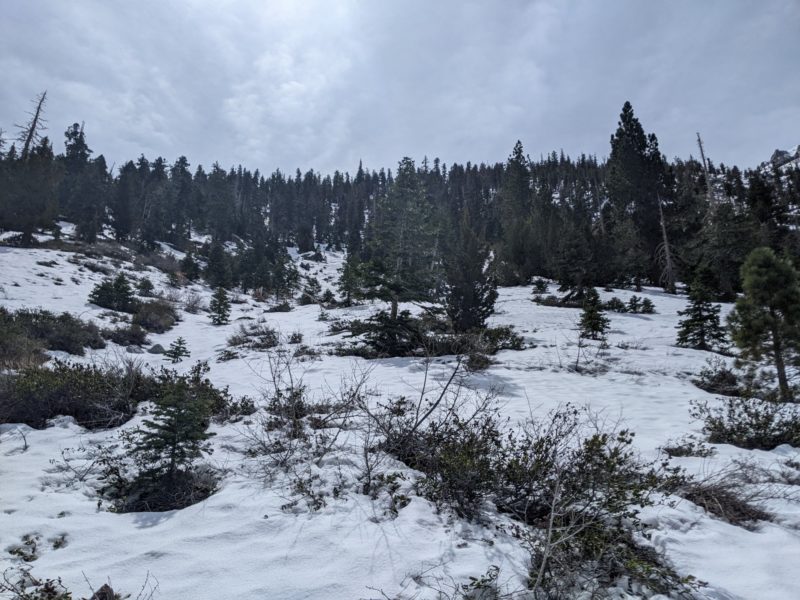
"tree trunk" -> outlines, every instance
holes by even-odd
[[[42,109],[46,99],[47,92],[45,90],[38,98],[36,102],[36,107],[31,120],[24,134],[24,139],[21,157],[24,160],[28,160],[32,146],[38,140],[38,131],[42,126]]]
[[[391,312],[390,317],[392,321],[396,321],[398,313],[398,299],[396,295],[393,295],[391,299]]]
[[[661,281],[666,291],[672,294],[676,293],[675,284],[675,271],[671,248],[668,238],[664,214],[660,195],[657,196],[662,236],[663,268],[661,276]]]
[[[788,383],[784,359],[783,355],[782,342],[776,321],[777,317],[774,310],[770,310],[773,323],[771,330],[773,355],[775,366],[777,372],[780,397],[783,402],[788,402],[792,401],[792,397]]]

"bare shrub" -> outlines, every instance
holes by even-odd
[[[186,312],[192,314],[197,314],[207,309],[204,303],[201,296],[195,292],[189,292],[183,296],[183,307]]]

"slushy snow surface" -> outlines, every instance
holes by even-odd
[[[148,576],[159,584],[155,597],[206,600],[229,598],[310,599],[437,598],[497,564],[501,583],[509,591],[523,589],[528,567],[527,551],[508,532],[508,520],[497,514],[480,525],[459,519],[409,491],[417,474],[400,464],[383,463],[381,470],[403,473],[402,485],[412,501],[394,517],[386,509],[388,499],[363,496],[355,483],[362,469],[358,449],[344,446],[304,472],[326,491],[325,506],[313,511],[291,490],[290,475],[265,477],[246,456],[245,422],[212,425],[214,452],[207,461],[225,472],[218,491],[204,502],[173,512],[118,514],[104,510],[89,483],[76,482],[58,466],[63,454],[117,440],[119,430],[88,432],[68,419],[56,419],[50,428],[35,431],[23,425],[0,425],[0,569],[21,565],[10,552],[28,535],[37,540],[37,560],[27,564],[38,577],[60,578],[77,596],[90,595],[86,579],[96,588],[109,579],[116,590],[136,594]],[[676,326],[687,298],[649,289],[638,295],[652,299],[657,315],[608,314],[611,320],[608,355],[598,359],[590,348],[580,360],[603,367],[594,374],[578,374],[567,368],[576,361],[578,310],[534,305],[530,287],[501,288],[492,325],[512,325],[525,338],[526,350],[499,352],[489,370],[468,376],[474,390],[498,390],[503,414],[518,422],[567,404],[586,405],[606,419],[636,432],[635,444],[645,457],[657,457],[658,448],[687,434],[700,435],[701,425],[690,418],[691,400],[717,401],[690,382],[712,354],[674,347]],[[687,501],[653,507],[642,514],[652,529],[652,544],[664,551],[678,572],[708,582],[699,597],[786,600],[800,599],[800,509],[786,500],[774,500],[767,506],[777,517],[750,530],[724,523]],[[310,392],[321,398],[353,373],[369,371],[369,388],[376,397],[418,394],[425,374],[421,359],[362,360],[325,354],[343,335],[331,335],[317,305],[296,307],[289,313],[265,313],[265,305],[243,295],[226,326],[213,327],[207,314],[181,314],[182,320],[168,333],[148,337],[165,347],[181,336],[192,354],[175,368],[186,372],[198,359],[208,361],[212,382],[263,403],[266,365],[265,354],[246,350],[240,358],[218,363],[217,356],[245,318],[262,319],[283,334],[303,333],[303,344],[320,349],[322,354],[295,367]],[[104,310],[87,303],[89,291],[103,276],[70,261],[70,251],[0,247],[0,304],[9,309],[41,307],[110,326]],[[800,455],[788,446],[764,453],[717,444],[714,457],[674,459],[673,463],[701,476],[728,468],[732,459],[743,456],[767,467]],[[130,356],[156,368],[166,365],[161,355],[126,353],[124,348],[112,344],[74,360],[110,365]],[[313,263],[310,272],[331,290],[345,256],[328,251],[325,263]],[[170,292],[165,275],[155,270],[136,271],[124,260],[117,267],[135,278],[147,274],[159,290]],[[368,305],[327,311],[330,318],[364,318],[382,306]],[[450,375],[454,357],[437,358],[429,375],[440,380]],[[200,284],[181,289],[180,294],[198,293],[207,305],[212,291]],[[600,293],[627,301],[632,292]],[[120,429],[137,427],[139,415]]]

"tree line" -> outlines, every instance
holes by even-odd
[[[669,160],[661,153],[655,133],[646,133],[629,103],[624,104],[605,162],[584,154],[576,159],[555,152],[533,161],[518,141],[505,163],[447,165],[439,161],[402,159],[395,170],[358,168],[356,173],[274,172],[270,176],[238,166],[227,170],[218,164],[193,168],[183,155],[170,164],[164,157],[130,160],[112,172],[102,154],[93,158],[84,125],[74,124],[66,128],[63,153],[58,154],[42,129],[45,96],[41,96],[18,141],[0,145],[0,228],[22,232],[20,243],[30,243],[36,228],[52,228],[59,218],[75,223],[77,237],[91,243],[107,227],[117,239],[153,249],[160,240],[185,250],[198,251],[191,234],[206,234],[213,241],[198,250],[207,258],[216,252],[214,285],[242,284],[252,289],[291,286],[285,254],[287,244],[306,252],[323,245],[347,251],[348,259],[340,284],[344,295],[385,298],[396,309],[398,301],[424,299],[443,294],[491,294],[491,289],[475,289],[477,279],[504,285],[524,284],[536,275],[555,279],[569,295],[582,298],[587,287],[659,285],[672,292],[677,281],[698,281],[718,299],[732,299],[742,288],[739,269],[753,248],[767,247],[796,265],[800,254],[800,235],[796,226],[800,207],[800,171],[769,168],[741,169],[694,158]],[[244,260],[225,266],[224,242],[239,243]]]

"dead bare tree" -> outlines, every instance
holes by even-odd
[[[34,101],[35,107],[34,111],[28,113],[31,118],[25,125],[15,125],[20,131],[19,140],[23,145],[21,153],[21,159],[26,161],[29,156],[32,146],[40,141],[41,137],[41,132],[46,129],[46,121],[43,116],[43,111],[46,100],[47,90],[38,95]]]
[[[660,278],[660,282],[666,291],[672,294],[676,293],[675,282],[676,278],[675,263],[671,247],[668,238],[662,200],[660,194],[657,197],[662,238],[662,242],[658,246],[656,251],[658,259],[662,266],[662,272]]]

